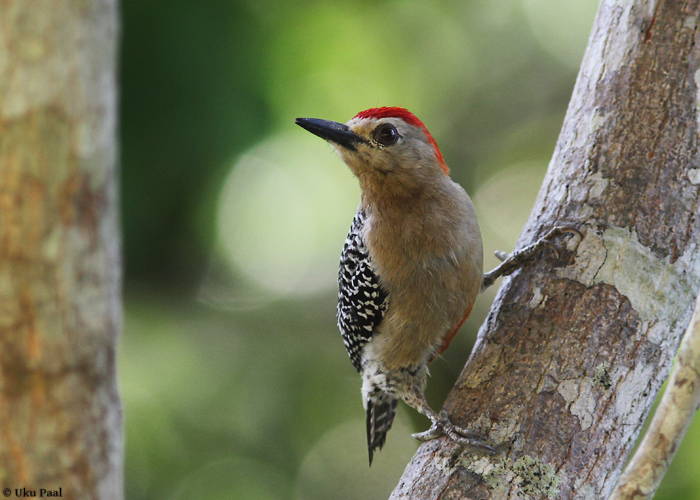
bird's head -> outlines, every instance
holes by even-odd
[[[449,176],[449,170],[435,141],[423,123],[414,115],[406,109],[397,107],[381,107],[366,110],[359,113],[346,124],[326,120],[307,118],[297,118],[296,123],[305,129],[331,143],[342,158],[358,178],[363,189],[388,191],[398,195],[402,194],[409,195],[429,184],[431,179]]]

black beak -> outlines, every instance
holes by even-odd
[[[311,118],[297,118],[295,123],[310,132],[320,137],[325,140],[332,142],[349,150],[356,151],[355,145],[359,143],[363,143],[367,142],[364,138],[354,133],[347,125],[331,121]]]

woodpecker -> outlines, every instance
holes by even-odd
[[[453,424],[444,412],[436,413],[427,403],[423,392],[430,362],[446,349],[470,313],[479,292],[501,275],[509,274],[561,233],[552,231],[534,245],[511,255],[499,254],[503,264],[484,276],[482,241],[475,209],[466,191],[449,177],[449,170],[435,140],[421,121],[405,108],[379,107],[360,112],[346,124],[311,118],[297,118],[297,124],[330,143],[358,179],[361,189],[361,200],[342,251],[338,280],[339,288],[337,312],[338,325],[350,359],[362,378],[362,396],[366,415],[369,462],[371,466],[375,451],[384,445],[401,399],[431,420],[431,430],[413,436],[422,441],[444,435],[461,445],[474,446],[493,451],[480,436]]]

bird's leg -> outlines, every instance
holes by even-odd
[[[531,245],[510,254],[497,251],[494,255],[503,262],[490,272],[484,274],[481,289],[482,291],[489,287],[501,276],[507,276],[511,274],[535,257],[546,248],[553,250],[556,256],[559,257],[559,250],[553,242],[554,239],[564,234],[568,233],[576,235],[582,239],[582,235],[578,229],[568,226],[560,226],[552,229],[544,236]]]
[[[430,429],[424,432],[412,434],[412,437],[422,442],[428,441],[443,436],[447,437],[460,446],[473,447],[477,447],[491,453],[495,453],[494,449],[485,443],[485,439],[477,434],[457,426],[451,423],[446,413],[443,411],[438,414],[431,409],[426,400],[422,390],[418,387],[414,387],[410,393],[403,395],[405,402],[430,419],[432,424]]]

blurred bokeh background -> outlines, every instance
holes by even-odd
[[[345,122],[361,110],[380,105],[406,106],[424,121],[437,140],[454,177],[473,197],[479,214],[486,254],[511,249],[530,211],[558,135],[597,6],[596,0],[381,0],[344,2],[277,0],[122,0],[123,28],[121,79],[122,212],[126,269],[125,292],[126,320],[120,348],[120,377],[126,424],[126,486],[128,499],[252,500],[377,499],[388,497],[417,446],[409,434],[427,428],[428,421],[403,405],[385,448],[368,470],[359,378],[349,362],[335,325],[337,259],[359,199],[358,184],[327,144],[294,125],[295,117],[308,116]],[[495,291],[479,298],[474,313],[444,357],[433,364],[427,399],[437,408],[460,372]],[[700,428],[693,427],[656,498],[700,498]],[[491,256],[484,267],[497,264]]]

